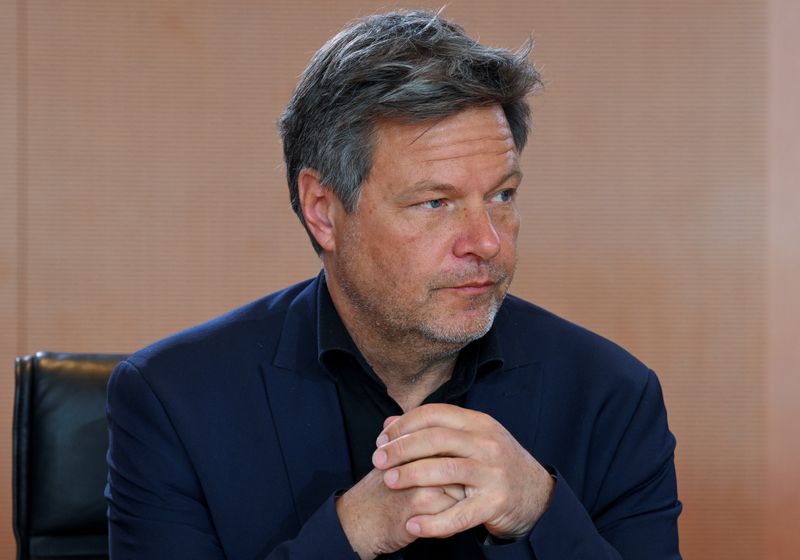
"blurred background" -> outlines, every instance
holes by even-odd
[[[483,42],[514,49],[533,35],[536,61],[548,86],[532,100],[536,128],[523,158],[525,181],[519,197],[523,221],[518,272],[511,291],[621,343],[659,373],[677,443],[682,549],[687,559],[794,559],[800,557],[800,446],[794,433],[800,425],[800,39],[800,2],[793,0],[451,0],[443,13]],[[320,265],[289,205],[275,123],[310,55],[344,24],[357,16],[398,7],[441,8],[441,3],[402,4],[360,1],[0,0],[0,557],[12,558],[15,548],[11,525],[11,429],[14,356],[38,351],[126,352],[316,273]]]

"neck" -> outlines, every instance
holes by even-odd
[[[334,282],[328,281],[328,289],[337,312],[358,349],[385,385],[390,396],[406,411],[419,406],[425,398],[452,377],[459,351],[464,345],[432,339],[416,331],[398,331],[376,323],[369,316],[348,303],[347,296],[340,291]]]
[[[421,350],[423,347],[419,340],[408,340],[412,337],[395,337],[391,340],[363,335],[364,330],[353,328],[345,322],[353,340],[367,362],[386,385],[389,394],[405,412],[419,406],[426,397],[451,378],[460,348],[441,349],[437,352]]]

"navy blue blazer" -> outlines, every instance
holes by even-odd
[[[317,297],[318,279],[298,284],[139,351],[117,367],[109,382],[107,411],[110,435],[108,487],[110,547],[112,559],[356,559],[335,514],[334,494],[354,484],[335,384],[319,365],[317,353]],[[491,547],[464,539],[459,558],[533,558],[551,560],[610,558],[679,559],[677,535],[678,502],[673,457],[675,441],[669,430],[657,376],[618,346],[520,299],[508,295],[494,322],[504,361],[502,369],[479,378],[467,396],[466,407],[487,413],[503,424],[534,457],[557,473],[555,493],[548,509],[525,541]]]

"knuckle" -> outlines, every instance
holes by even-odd
[[[479,426],[485,429],[493,427],[496,423],[494,419],[490,416],[482,412],[477,411],[473,411],[473,421]]]
[[[434,499],[431,488],[416,488],[411,492],[410,499],[410,503],[412,507],[416,509],[423,508],[429,505]]]
[[[471,526],[472,517],[468,510],[462,509],[454,513],[452,520],[452,528],[453,532],[458,532],[467,528]]]
[[[420,476],[418,465],[412,463],[401,466],[396,469],[398,473],[398,482],[402,483],[408,486],[415,486],[419,479],[419,474]]]
[[[387,435],[390,441],[397,437],[402,433],[401,429],[403,424],[403,417],[398,417],[393,420],[384,426],[383,432]]]
[[[482,446],[485,452],[492,458],[497,458],[502,452],[502,445],[496,438],[492,437],[488,437],[483,441]]]
[[[453,503],[453,499],[448,496],[441,488],[435,487],[418,488],[412,500],[412,506],[419,511],[430,514],[437,513],[441,511]]]
[[[383,429],[383,435],[385,435],[388,441],[383,445],[386,445],[395,441],[399,434],[398,430],[396,426],[397,422],[396,422]]]
[[[386,447],[385,449],[390,460],[394,458],[400,459],[406,455],[407,449],[407,436],[401,436],[396,439],[392,440]]]
[[[438,414],[438,404],[427,404],[419,407],[419,413],[423,421],[427,423],[431,422]]]
[[[451,434],[448,429],[440,428],[435,428],[429,431],[429,441],[432,447],[438,449],[445,449],[449,448],[451,441]]]
[[[443,461],[441,467],[441,473],[444,479],[450,481],[457,480],[460,473],[460,466],[458,462],[451,458],[450,458]]]

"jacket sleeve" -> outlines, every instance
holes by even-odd
[[[123,361],[114,371],[108,385],[107,414],[109,430],[108,481],[105,494],[108,502],[109,538],[110,557],[115,560],[154,560],[180,558],[212,560],[229,558],[215,529],[212,515],[205,500],[201,482],[189,456],[164,407],[136,367]],[[265,559],[357,559],[340,525],[331,495],[306,522],[295,537],[277,545],[266,555]],[[265,533],[272,529],[265,526]]]
[[[549,507],[530,533],[528,541],[537,560],[594,559],[679,560],[677,521],[682,506],[678,500],[674,462],[675,440],[668,428],[662,392],[655,374],[649,372],[636,406],[618,440],[605,442],[614,452],[590,512],[580,501],[567,482],[557,471],[553,472],[557,479],[555,491]],[[597,468],[590,464],[587,469]]]
[[[482,546],[482,555],[488,560],[679,560],[677,521],[681,508],[677,495],[673,456],[675,441],[668,429],[662,394],[655,374],[648,372],[639,395],[633,395],[635,406],[611,412],[622,428],[614,431],[615,435],[604,433],[598,435],[612,458],[607,462],[590,460],[585,469],[606,468],[596,498],[589,509],[578,497],[562,474],[554,467],[546,467],[556,479],[555,489],[548,508],[526,537],[512,543]]]

